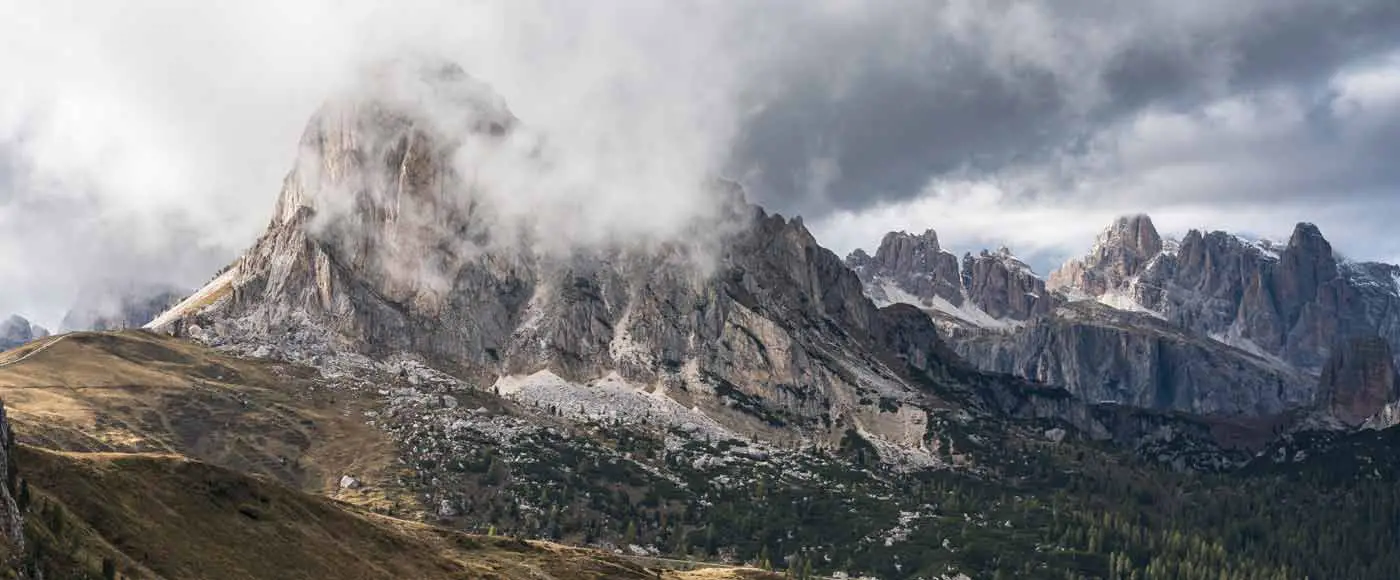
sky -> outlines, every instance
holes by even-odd
[[[1083,250],[1117,214],[1147,212],[1167,235],[1202,227],[1284,239],[1297,221],[1314,221],[1347,258],[1400,262],[1400,162],[1400,4],[1392,0],[1144,0],[944,1],[770,0],[711,2],[370,0],[210,3],[146,0],[119,3],[7,0],[0,7],[0,314],[19,313],[52,327],[85,290],[142,283],[194,288],[247,247],[265,227],[309,116],[329,97],[351,89],[367,64],[407,53],[449,58],[500,95],[520,122],[567,152],[568,186],[552,188],[601,217],[589,227],[608,228],[687,207],[684,183],[709,174],[739,179],[753,201],[784,215],[801,215],[821,242],[839,254],[874,246],[886,231],[937,229],[943,244],[959,252],[1006,244],[1042,273]],[[520,182],[521,191],[550,188]]]

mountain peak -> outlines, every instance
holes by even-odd
[[[1298,222],[1289,238],[1288,247],[1293,248],[1320,248],[1324,246],[1330,251],[1330,245],[1325,238],[1318,227],[1314,224],[1309,222]]]
[[[977,255],[966,253],[962,259],[941,247],[935,230],[927,229],[921,235],[898,231],[886,233],[874,258],[862,251],[852,252],[845,263],[866,283],[867,291],[878,303],[904,302],[939,311],[961,322],[983,327],[1002,326],[1029,319],[1050,310],[1053,302],[1045,291],[1044,282],[1032,272],[1029,266],[1014,256],[1009,248],[1003,246],[994,251],[983,248]]]
[[[903,231],[886,233],[875,253],[875,262],[886,268],[899,271],[928,270],[943,252],[936,232],[931,228],[920,234],[911,234]]]
[[[1162,247],[1162,240],[1150,217],[1145,214],[1133,214],[1118,217],[1112,225],[1101,234],[1100,239],[1110,243],[1115,243],[1126,249],[1131,250],[1139,256],[1151,256],[1161,251]]]
[[[1082,258],[1069,261],[1050,275],[1049,284],[1050,288],[1075,288],[1090,295],[1095,296],[1122,289],[1150,263],[1164,248],[1163,242],[1150,217],[1145,214],[1122,215],[1100,233],[1089,253]]]

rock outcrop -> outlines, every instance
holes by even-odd
[[[1026,321],[1051,311],[1055,304],[1054,297],[1046,291],[1045,282],[1004,246],[995,252],[984,250],[975,255],[967,252],[960,261],[955,255],[941,247],[935,231],[928,230],[920,235],[892,231],[885,236],[873,257],[861,250],[854,251],[846,259],[846,263],[861,279],[869,296],[879,304],[908,303],[928,310],[941,320],[955,326],[1002,327]]]
[[[1053,288],[1073,287],[1094,296],[1121,291],[1128,287],[1135,276],[1139,275],[1163,251],[1163,241],[1148,216],[1139,214],[1120,218],[1099,236],[1089,254],[1082,259],[1070,261],[1049,276],[1049,286]]]
[[[1025,321],[1050,312],[1056,303],[1055,299],[1046,289],[1045,282],[1033,272],[1029,266],[1012,254],[1008,248],[1003,247],[994,252],[983,250],[978,255],[966,254],[963,259],[962,266],[963,289],[973,304],[994,318],[1021,321]]]
[[[1309,405],[1320,397],[1317,374],[1337,375],[1336,359],[1323,368],[1335,345],[1347,345],[1340,363],[1354,362],[1360,350],[1375,355],[1375,338],[1389,345],[1392,361],[1400,332],[1400,267],[1375,263],[1341,261],[1315,225],[1299,224],[1286,244],[1250,240],[1223,232],[1191,231],[1179,241],[1161,238],[1148,216],[1121,217],[1100,235],[1087,257],[1070,261],[1051,275],[1048,285],[1064,305],[1026,325],[989,332],[975,328],[953,327],[949,340],[956,351],[977,366],[1063,386],[1087,399],[1110,401],[1150,408],[1227,415],[1264,415]],[[1348,398],[1347,423],[1356,424],[1355,413],[1377,413],[1375,391],[1363,391],[1360,399]],[[1323,390],[1343,387],[1323,379]]]
[[[888,294],[897,291],[925,300],[941,299],[956,307],[962,306],[965,300],[962,277],[957,256],[943,249],[934,230],[930,229],[919,235],[894,232],[886,234],[873,257],[860,250],[854,251],[846,260],[847,265],[866,281],[875,293],[883,293],[883,299],[896,303]]]
[[[1349,426],[1358,426],[1380,413],[1389,404],[1400,400],[1400,380],[1389,343],[1378,337],[1358,338],[1334,349],[1330,358],[1322,373],[1318,390],[1318,403],[1321,408]]]

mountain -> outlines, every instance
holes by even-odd
[[[1400,343],[1400,266],[1367,262],[1350,262],[1337,256],[1316,225],[1299,223],[1285,244],[1251,240],[1219,231],[1204,233],[1193,229],[1179,241],[1162,241],[1147,216],[1122,218],[1105,232],[1087,257],[1069,262],[1049,278],[1049,287],[1125,308],[1150,312],[1179,327],[1249,351],[1276,358],[1312,374],[1320,372],[1332,349],[1355,338],[1380,337],[1393,346]]]
[[[1269,357],[1225,345],[1168,322],[1130,301],[1115,299],[1124,278],[1142,269],[1163,251],[1164,244],[1145,215],[1120,220],[1100,237],[1090,258],[1065,266],[1046,283],[1006,249],[966,256],[960,264],[938,246],[936,234],[931,230],[917,237],[898,232],[887,234],[873,258],[857,250],[846,261],[860,275],[868,294],[878,302],[905,302],[922,307],[938,322],[951,349],[977,367],[1064,387],[1088,401],[1120,403],[1144,408],[1228,415],[1268,415],[1311,402],[1317,379]],[[1087,300],[1090,291],[1099,293],[1100,300]],[[1077,280],[1078,286],[1066,287],[1066,278]]]
[[[120,282],[108,282],[90,285],[80,291],[73,307],[65,314],[60,327],[63,331],[102,330],[117,330],[141,327],[178,302],[189,293],[167,285]]]
[[[1299,224],[1287,244],[1251,240],[1227,233],[1190,231],[1182,240],[1162,238],[1147,215],[1122,216],[1101,233],[1086,256],[1069,261],[1042,282],[1025,268],[993,268],[1005,282],[972,293],[975,283],[954,284],[955,279],[977,280],[976,260],[959,267],[931,230],[917,237],[898,232],[887,234],[874,258],[858,250],[846,260],[861,277],[868,295],[880,302],[904,302],[921,306],[940,322],[950,347],[977,367],[1062,386],[1088,400],[1123,403],[1145,408],[1240,416],[1270,416],[1315,405],[1343,415],[1343,424],[1357,425],[1356,409],[1380,410],[1375,401],[1357,402],[1347,411],[1331,403],[1336,393],[1360,392],[1379,397],[1386,388],[1355,373],[1340,373],[1335,365],[1362,358],[1370,362],[1376,341],[1387,344],[1394,360],[1400,309],[1400,267],[1377,263],[1357,263],[1338,258],[1315,225]],[[982,251],[982,263],[1006,263],[1010,253],[1004,249],[995,253]],[[1008,310],[994,306],[1018,301],[1034,307]],[[1020,272],[1021,276],[1001,276],[1002,270]]]
[[[17,315],[13,315],[7,319],[0,321],[0,350],[7,350],[34,340],[49,336],[49,331],[40,326],[33,324],[23,317]]]
[[[452,67],[429,67],[422,71],[436,94],[467,110],[453,134],[414,109],[383,99],[327,105],[311,121],[266,233],[226,273],[150,325],[241,352],[300,359],[351,353],[382,359],[411,355],[464,381],[520,401],[557,407],[560,414],[580,420],[615,415],[627,421],[652,421],[704,435],[834,447],[853,431],[902,460],[924,464],[938,461],[930,436],[933,411],[948,406],[921,383],[936,380],[942,364],[931,323],[897,309],[878,310],[863,294],[860,281],[835,255],[820,247],[799,219],[786,219],[747,204],[734,184],[711,183],[713,209],[692,223],[692,232],[720,232],[706,247],[675,241],[654,248],[618,244],[551,254],[511,238],[489,196],[472,197],[462,175],[472,170],[452,163],[464,140],[492,145],[510,139],[517,122],[489,90]]]
[[[1220,450],[1210,426],[1185,418],[1094,407],[1059,389],[974,370],[946,348],[933,321],[917,309],[897,304],[880,308],[865,296],[859,276],[817,242],[803,224],[749,205],[736,185],[720,181],[704,184],[712,201],[677,238],[652,244],[621,240],[554,251],[503,209],[486,184],[472,181],[478,157],[513,146],[520,124],[489,89],[450,64],[411,68],[426,94],[406,100],[376,93],[327,103],[309,123],[267,229],[246,253],[217,278],[151,322],[147,328],[212,346],[227,354],[315,367],[331,391],[363,393],[376,403],[366,416],[389,434],[402,465],[394,486],[415,500],[398,508],[447,525],[480,526],[484,521],[548,537],[675,550],[707,538],[707,555],[753,562],[780,550],[789,564],[818,552],[836,566],[844,558],[860,559],[857,569],[930,570],[963,556],[930,554],[889,566],[902,540],[872,545],[848,533],[881,534],[916,504],[887,501],[926,469],[994,470],[1050,440],[1114,440],[1166,463],[1224,466],[1236,463],[1235,450]],[[968,280],[955,279],[966,304],[1005,316],[1029,315],[1046,307],[1011,290],[1038,281],[1020,261],[1005,252],[966,257]],[[817,506],[858,505],[860,517],[822,524],[802,523]]]

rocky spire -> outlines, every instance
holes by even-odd
[[[1030,267],[1012,254],[1009,248],[1003,246],[994,252],[984,250],[976,256],[969,254],[963,260],[963,275],[964,291],[972,303],[994,318],[1024,321],[1046,313],[1054,308],[1053,297],[1047,292],[1044,280],[1034,274]]]
[[[873,283],[877,277],[881,283],[887,282],[897,287],[901,291],[924,301],[933,301],[936,297],[956,306],[963,304],[965,297],[961,288],[961,279],[957,257],[941,248],[936,231],[929,229],[921,234],[911,234],[904,232],[889,232],[884,236],[873,258],[862,252],[852,253],[845,262],[865,281]]]
[[[1150,217],[1144,214],[1120,217],[1099,235],[1090,253],[1083,258],[1068,262],[1049,276],[1049,288],[1072,288],[1094,296],[1124,288],[1134,276],[1139,275],[1152,259],[1163,251],[1163,242]]]
[[[1298,223],[1295,228],[1288,243],[1279,256],[1278,266],[1274,273],[1275,296],[1280,315],[1287,324],[1296,323],[1305,305],[1316,300],[1322,285],[1338,276],[1338,264],[1330,244],[1323,236],[1318,227],[1310,223]]]

